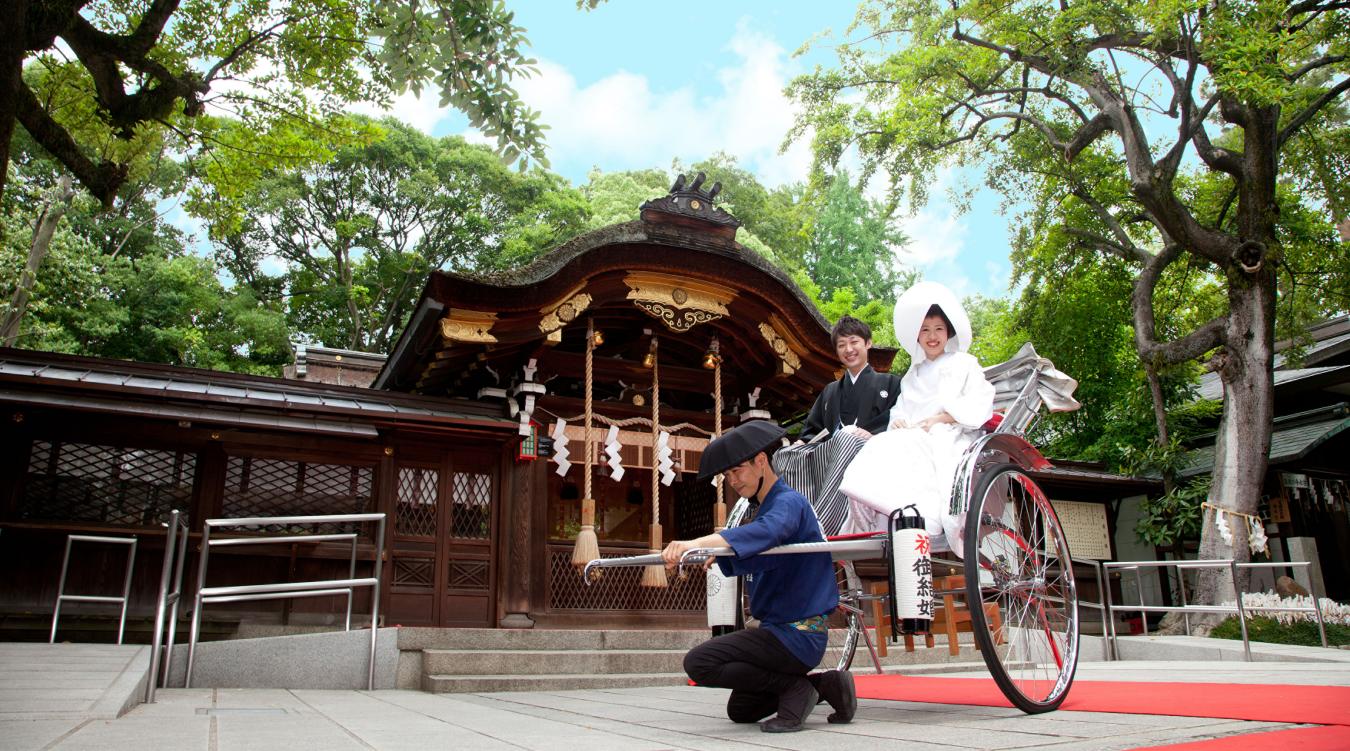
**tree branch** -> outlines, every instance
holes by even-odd
[[[111,208],[119,190],[127,178],[127,166],[105,161],[95,163],[89,159],[64,128],[49,116],[26,84],[20,86],[16,93],[17,119],[34,139],[71,171],[75,177],[106,209]]]
[[[1292,136],[1324,107],[1350,89],[1350,78],[1346,78],[1327,90],[1305,109],[1292,118],[1289,123],[1276,135],[1276,149],[1282,148]]]
[[[1155,321],[1153,307],[1154,290],[1165,269],[1184,253],[1182,246],[1172,242],[1149,261],[1136,279],[1131,296],[1131,305],[1134,321],[1136,347],[1142,360],[1150,367],[1161,368],[1192,360],[1225,343],[1224,334],[1227,323],[1227,316],[1216,317],[1199,327],[1183,338],[1169,342],[1158,342],[1155,337]]]

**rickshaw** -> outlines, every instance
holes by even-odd
[[[1063,702],[1073,681],[1080,649],[1078,602],[1068,542],[1053,507],[1029,473],[1052,466],[1024,437],[1044,407],[1052,411],[1071,411],[1079,406],[1071,396],[1077,382],[1057,370],[1028,343],[1009,361],[986,368],[986,377],[996,387],[995,418],[964,454],[957,467],[949,509],[962,533],[958,539],[933,538],[933,551],[950,551],[959,560],[941,560],[944,565],[964,569],[964,593],[932,592],[934,596],[965,594],[974,640],[996,684],[1013,705],[1030,714],[1055,710]],[[866,643],[877,672],[883,672],[864,619],[865,592],[851,562],[879,558],[886,562],[890,580],[903,588],[913,573],[897,566],[890,532],[859,536],[827,536],[826,542],[786,545],[766,551],[760,555],[830,552],[836,561],[844,632],[836,668],[849,669],[860,640]],[[780,476],[813,502],[838,502],[838,498],[818,499],[802,488],[811,486],[809,462],[782,465],[774,460]],[[659,554],[591,560],[582,571],[588,584],[600,568],[660,564]],[[679,565],[702,564],[707,558],[731,554],[730,548],[704,548],[687,551]],[[728,517],[728,527],[746,522],[748,502],[741,498]],[[892,618],[892,629],[898,629],[900,619]],[[998,613],[998,623],[991,622],[990,613]]]

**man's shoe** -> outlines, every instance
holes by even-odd
[[[845,724],[851,722],[856,712],[857,705],[855,681],[852,672],[833,670],[822,674],[819,682],[820,688],[820,694],[831,706],[835,711],[828,716],[827,721],[833,724]]]
[[[761,731],[768,733],[783,733],[796,732],[803,729],[803,724],[800,722],[796,722],[780,717],[775,717],[760,723]]]

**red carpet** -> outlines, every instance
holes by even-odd
[[[1098,681],[1075,681],[1061,706],[1061,710],[1163,715],[1350,726],[1350,687],[1250,684],[1119,682]],[[858,698],[984,706],[1011,706],[992,679],[981,679],[886,675],[855,675]]]
[[[1319,727],[1254,733],[1186,743],[1142,748],[1134,751],[1267,751],[1271,749],[1296,748],[1300,751],[1344,751],[1350,748],[1350,687],[1253,684],[1174,683],[1075,681],[1062,705],[1061,710],[1201,717],[1324,725]],[[856,675],[858,698],[966,705],[1012,707],[992,679],[974,679],[888,675]]]
[[[1301,751],[1344,751],[1350,748],[1350,727],[1342,726],[1311,727],[1249,734],[1216,739],[1135,749],[1135,751],[1270,751],[1281,749],[1297,749]]]

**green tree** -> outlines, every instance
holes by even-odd
[[[905,237],[892,222],[889,208],[863,194],[860,186],[854,185],[846,171],[840,170],[830,182],[821,198],[818,211],[810,221],[804,265],[809,275],[822,288],[822,295],[828,298],[837,289],[848,286],[863,302],[876,300],[894,303],[897,286],[908,287],[916,280],[913,275],[901,273],[893,252],[905,242]]]
[[[581,232],[588,213],[584,200],[559,177],[537,168],[523,174],[509,169],[486,147],[469,144],[459,137],[431,138],[398,121],[387,119],[369,125],[377,136],[368,145],[339,147],[328,163],[266,174],[237,202],[243,218],[237,231],[216,236],[217,257],[234,278],[251,287],[260,299],[270,299],[285,289],[292,325],[327,345],[366,351],[386,351],[406,320],[429,271],[492,272],[519,266]],[[278,259],[286,268],[280,280],[266,272],[267,259]]]
[[[1226,391],[1210,502],[1243,513],[1256,513],[1270,442],[1273,396],[1271,372],[1278,278],[1289,257],[1279,230],[1281,156],[1350,90],[1350,16],[1342,3],[1270,1],[1216,4],[1196,2],[1018,2],[902,0],[867,4],[859,11],[869,42],[842,47],[840,68],[799,79],[790,90],[805,107],[795,133],[814,127],[817,162],[829,169],[852,147],[862,155],[866,174],[885,168],[898,194],[906,186],[919,196],[934,168],[948,161],[974,165],[1015,154],[1066,186],[1059,199],[1084,219],[1061,227],[1078,249],[1119,257],[1131,270],[1130,310],[1136,349],[1156,393],[1161,370],[1211,354]],[[1220,283],[1225,303],[1219,315],[1174,337],[1165,337],[1155,295],[1160,280],[1180,261],[1199,266]],[[1246,547],[1227,545],[1206,525],[1200,557],[1246,559]],[[1219,180],[1230,197],[1217,213],[1195,196],[1195,184],[1205,178]],[[1205,572],[1198,588],[1199,602],[1212,602],[1228,587],[1226,572]]]
[[[215,369],[279,375],[281,366],[290,359],[289,336],[281,310],[259,304],[247,289],[226,290],[217,279],[217,268],[210,260],[189,255],[159,256],[104,253],[97,243],[74,230],[78,222],[63,221],[56,226],[42,273],[32,288],[32,298],[15,343],[24,348]],[[5,216],[7,241],[0,249],[0,294],[9,295],[27,255],[27,224],[15,215]],[[92,208],[75,205],[67,218]]]
[[[523,31],[501,0],[432,0],[425,2],[358,0],[275,0],[224,4],[208,0],[10,0],[5,9],[8,33],[0,36],[0,196],[4,192],[10,140],[17,121],[97,199],[110,206],[128,173],[128,165],[114,154],[92,152],[79,127],[50,99],[51,90],[35,86],[21,74],[26,60],[36,58],[51,69],[65,71],[91,91],[94,113],[117,139],[133,139],[145,129],[168,125],[192,146],[211,134],[197,125],[209,106],[231,111],[258,133],[251,146],[259,159],[278,155],[267,135],[279,124],[311,123],[320,131],[323,122],[355,102],[388,103],[396,94],[434,84],[444,104],[455,106],[497,143],[507,161],[523,156],[543,162],[542,125],[511,88],[512,78],[534,72]],[[75,54],[73,63],[61,59],[67,49]]]

